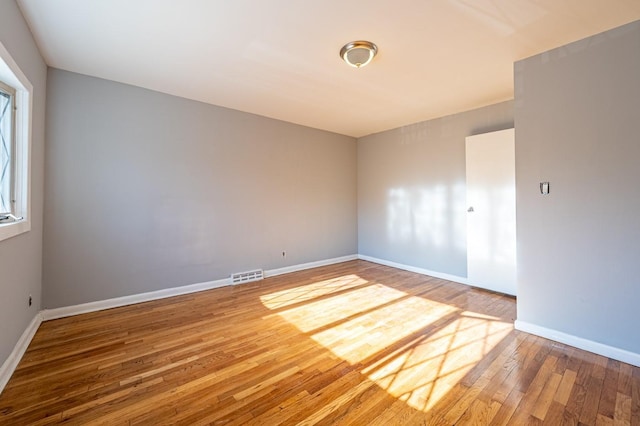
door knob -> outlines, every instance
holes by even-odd
[[[473,206],[472,206],[468,208],[467,212],[474,212],[474,210]]]

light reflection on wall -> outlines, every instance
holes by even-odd
[[[454,306],[410,294],[379,283],[369,283],[354,274],[336,279],[312,283],[282,292],[262,296],[261,301],[267,307],[275,311],[272,315],[281,317],[337,356],[353,364],[363,364],[362,372],[375,384],[414,408],[425,411],[431,408],[513,329],[512,323],[486,314],[464,311]]]
[[[465,208],[466,187],[464,183],[458,183],[452,186],[438,185],[429,187],[397,188],[392,188],[388,191],[387,202],[387,234],[389,242],[404,245],[412,245],[416,248],[428,246],[438,249],[451,249],[466,251],[466,219],[464,214]]]

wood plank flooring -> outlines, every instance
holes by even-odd
[[[39,329],[10,382],[0,396],[0,425],[88,424],[285,425],[493,425],[511,424],[640,425],[640,369],[632,366],[514,330],[515,306],[514,298],[362,261],[354,261],[270,278],[266,280],[45,322]]]

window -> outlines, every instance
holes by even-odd
[[[15,217],[15,211],[14,207],[15,203],[14,185],[15,177],[14,173],[15,169],[15,157],[14,129],[15,90],[0,81],[0,221],[11,219],[11,216]]]
[[[31,105],[33,88],[3,45],[0,42],[0,241],[30,230],[29,191],[29,176],[31,133]]]

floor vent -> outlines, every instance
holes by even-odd
[[[239,273],[235,273],[231,275],[232,284],[236,284],[255,281],[262,280],[264,277],[263,270],[259,269],[260,270],[256,270],[245,272]]]

